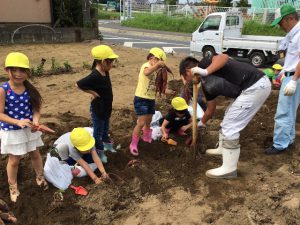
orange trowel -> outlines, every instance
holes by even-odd
[[[177,144],[178,143],[174,140],[170,138],[167,139],[163,138],[160,140],[163,142],[165,142],[170,145],[176,146]]]
[[[88,195],[88,192],[84,187],[80,186],[76,187],[77,186],[70,185],[69,187],[75,190],[75,194],[79,195],[83,195],[84,196]]]

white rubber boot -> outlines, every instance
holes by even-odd
[[[211,155],[222,155],[222,147],[221,147],[223,142],[223,138],[224,138],[222,134],[220,132],[219,135],[219,141],[216,145],[216,148],[214,149],[208,149],[206,150],[206,154]]]
[[[213,169],[206,171],[206,176],[212,178],[223,178],[227,179],[232,178],[236,178],[237,176],[237,165],[239,158],[240,152],[240,148],[233,149],[229,149],[222,147],[222,149],[223,163],[221,167]]]

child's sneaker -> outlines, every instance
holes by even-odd
[[[116,153],[116,151],[113,147],[113,143],[111,142],[103,142],[104,147],[104,151],[109,151],[113,153]]]

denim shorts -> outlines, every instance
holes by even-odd
[[[155,114],[155,100],[142,98],[135,96],[134,99],[134,105],[135,111],[138,116],[143,115]]]

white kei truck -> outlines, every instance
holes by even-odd
[[[192,33],[192,38],[190,44],[190,48],[191,54],[200,53],[201,51],[204,57],[210,57],[216,53],[225,53],[234,58],[245,58],[249,59],[251,64],[256,67],[261,67],[267,63],[274,63],[278,58],[276,55],[280,42],[284,37],[272,36],[265,36],[243,35],[241,33],[243,22],[241,13],[237,11],[229,11],[227,12],[220,12],[209,14],[204,20],[195,32]]]

